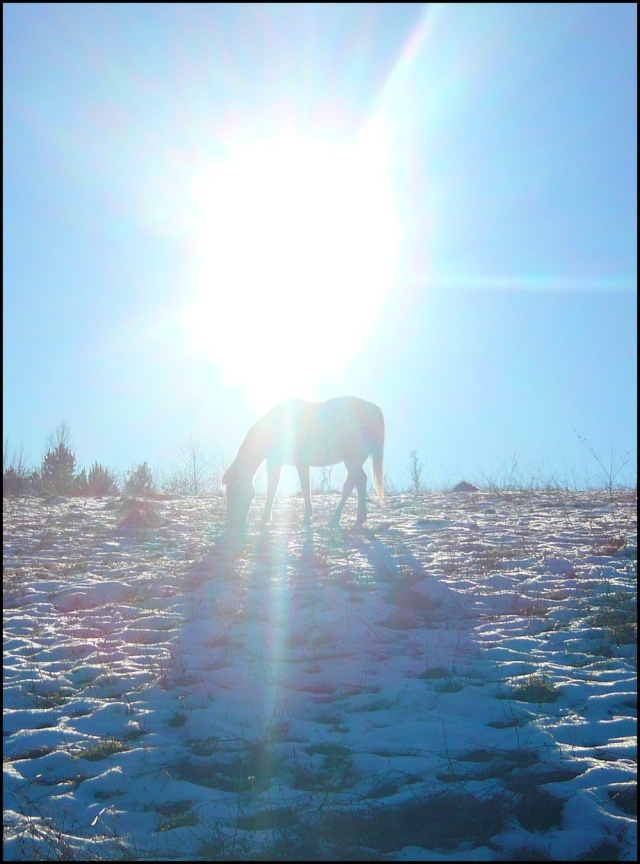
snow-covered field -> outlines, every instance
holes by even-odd
[[[389,496],[381,506],[372,499],[367,529],[330,531],[325,527],[337,496],[315,496],[315,528],[304,531],[300,498],[278,498],[272,528],[259,532],[252,523],[244,538],[225,533],[223,498],[127,502],[121,499],[4,500],[4,859],[228,859],[237,858],[401,860],[632,860],[636,858],[636,617],[637,531],[635,494],[492,492]],[[353,497],[342,519],[347,527],[356,516]]]

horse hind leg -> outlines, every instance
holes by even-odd
[[[366,504],[366,492],[367,476],[362,466],[358,466],[360,467],[354,471],[355,477],[355,485],[358,496],[358,508],[357,513],[356,526],[360,526],[365,522],[367,517]]]
[[[355,479],[349,470],[344,484],[341,499],[329,523],[330,527],[337,527],[346,502],[355,484]]]
[[[312,506],[310,486],[310,471],[309,466],[298,466],[297,469],[299,477],[301,489],[304,498],[305,506],[304,525],[311,525],[312,513]]]
[[[356,522],[356,526],[361,526],[366,519],[366,485],[367,479],[366,474],[362,466],[348,468],[348,473],[343,488],[342,496],[337,508],[329,524],[334,527],[338,525],[341,516],[346,502],[354,487],[358,490],[358,510]]]

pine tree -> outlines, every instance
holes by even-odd
[[[136,468],[130,471],[125,483],[124,490],[125,495],[136,497],[148,497],[155,494],[155,486],[152,474],[146,462],[144,462]]]
[[[45,493],[55,495],[67,495],[73,493],[76,467],[76,457],[62,440],[56,447],[49,450],[42,461],[41,474],[42,489]]]
[[[88,483],[86,471],[83,467],[79,474],[75,477],[74,486],[74,490],[76,495],[82,496],[86,496],[88,493]]]
[[[110,471],[95,461],[89,472],[87,486],[87,495],[95,497],[113,495],[119,495],[119,489],[115,477]]]

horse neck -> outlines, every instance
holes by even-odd
[[[256,423],[249,431],[241,445],[235,461],[239,469],[247,476],[251,479],[267,455],[267,449],[264,442],[264,434]]]

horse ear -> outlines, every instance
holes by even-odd
[[[221,482],[222,486],[226,486],[228,483],[229,479],[232,469],[232,464],[225,472],[222,478]]]

